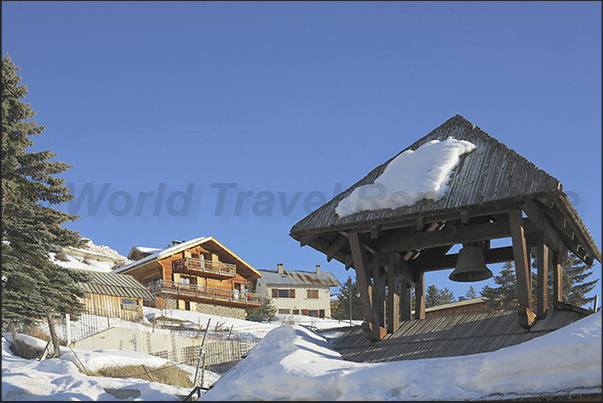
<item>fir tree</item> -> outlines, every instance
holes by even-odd
[[[33,153],[25,150],[34,144],[30,136],[43,134],[44,127],[31,120],[37,112],[21,100],[28,92],[26,85],[20,85],[21,78],[17,73],[18,69],[7,54],[2,60],[2,322],[17,321],[30,324],[37,319],[45,318],[47,310],[63,313],[71,313],[76,317],[82,306],[76,298],[84,295],[75,283],[79,281],[86,281],[88,277],[84,272],[65,269],[49,261],[49,252],[57,251],[56,246],[79,246],[84,242],[78,233],[61,227],[65,223],[79,218],[54,209],[50,206],[65,203],[74,197],[63,184],[65,180],[55,176],[71,166],[65,163],[48,161],[56,155],[48,150]]]
[[[473,287],[472,284],[465,295],[465,298],[468,299],[472,299],[477,298],[477,293]]]
[[[482,297],[488,298],[488,304],[493,309],[510,309],[518,306],[518,293],[516,277],[513,263],[509,261],[504,263],[503,268],[498,276],[494,276],[493,278],[498,287],[491,287],[487,285],[482,289],[481,294]]]
[[[270,321],[272,320],[275,315],[277,311],[277,307],[274,305],[274,301],[272,297],[267,292],[262,301],[262,306],[251,309],[248,313],[252,315],[266,315]]]
[[[425,307],[428,308],[443,304],[442,303],[441,298],[441,292],[435,285],[431,285],[426,288],[425,297]]]
[[[339,320],[350,319],[350,294],[351,296],[351,310],[352,320],[363,320],[363,314],[360,291],[356,281],[350,276],[346,282],[341,287],[341,293],[337,296],[338,300],[338,304],[336,308],[332,313],[332,317]]]
[[[592,274],[592,270],[575,255],[571,252],[563,264],[562,262],[562,300],[577,306],[583,306],[593,301],[595,297],[585,298],[586,294],[594,289],[599,279],[587,282],[583,282]],[[553,298],[553,274],[551,269],[548,273],[548,301],[551,306]]]
[[[446,287],[444,289],[440,291],[440,305],[455,302],[455,298],[453,292]]]

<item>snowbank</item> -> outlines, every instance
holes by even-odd
[[[501,395],[518,396],[567,390],[578,387],[601,388],[601,311],[566,327],[522,344],[487,353],[466,356],[368,364],[343,361],[339,353],[332,349],[324,338],[303,327],[297,326],[282,326],[272,331],[240,362],[218,380],[212,389],[205,393],[200,400],[469,400],[481,399]]]

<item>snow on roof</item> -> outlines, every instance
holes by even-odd
[[[200,237],[181,243],[180,243],[166,249],[157,249],[158,251],[151,254],[143,258],[126,265],[114,270],[112,273],[118,273],[152,260],[167,257],[179,252],[185,250],[193,245],[201,243],[211,238],[212,237]]]
[[[340,201],[334,210],[341,218],[361,211],[378,210],[387,208],[394,209],[404,206],[409,206],[422,199],[438,200],[444,196],[448,188],[447,184],[454,169],[458,164],[461,155],[472,151],[477,147],[468,141],[455,139],[451,137],[444,141],[436,140],[429,141],[414,151],[409,149],[400,154],[390,162],[383,172],[373,183],[357,187],[350,195]]]
[[[153,253],[129,264],[113,270],[112,273],[119,273],[125,271],[142,264],[156,259],[158,260],[186,250],[192,247],[211,241],[215,242],[217,245],[233,257],[242,263],[244,267],[257,275],[261,275],[258,271],[237,255],[210,235],[209,237],[201,237],[180,243],[168,248]]]

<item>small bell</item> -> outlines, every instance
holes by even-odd
[[[482,246],[468,245],[464,245],[458,254],[457,264],[455,270],[450,274],[449,279],[458,282],[472,282],[485,280],[492,277],[493,273],[488,269],[486,265]]]

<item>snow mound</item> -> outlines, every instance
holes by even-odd
[[[128,258],[120,254],[116,251],[107,246],[94,244],[89,238],[87,244],[81,247],[62,247],[60,252],[56,253],[50,253],[50,260],[54,263],[66,268],[88,270],[106,272],[110,272],[118,266],[122,266],[131,262]]]

